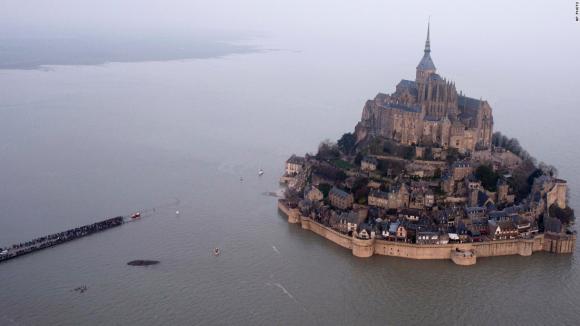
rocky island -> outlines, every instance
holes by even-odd
[[[364,105],[361,119],[352,133],[346,133],[336,142],[326,141],[320,144],[317,154],[293,155],[286,161],[285,173],[280,181],[287,185],[284,198],[279,200],[278,208],[287,215],[289,223],[296,223],[349,250],[357,257],[369,257],[375,254],[420,259],[450,259],[458,265],[474,265],[478,257],[509,255],[529,256],[538,250],[561,254],[574,252],[576,236],[570,227],[574,220],[574,211],[568,206],[567,181],[557,178],[556,168],[538,162],[519,145],[518,141],[493,131],[493,110],[487,101],[469,97],[456,89],[455,83],[439,76],[431,58],[430,39],[428,26],[424,54],[416,69],[415,80],[401,80],[392,94],[380,93]]]

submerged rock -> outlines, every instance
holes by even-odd
[[[127,264],[131,266],[143,266],[154,265],[159,263],[159,261],[153,260],[134,260],[127,263]]]

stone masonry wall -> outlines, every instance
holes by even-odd
[[[451,252],[457,249],[464,250],[474,250],[477,257],[488,257],[510,255],[530,256],[533,252],[542,251],[557,253],[573,253],[576,241],[575,235],[557,239],[547,238],[542,234],[532,239],[521,239],[490,241],[475,243],[471,243],[436,245],[422,245],[373,239],[369,240],[354,238],[331,229],[304,216],[294,217],[297,212],[287,208],[281,200],[278,205],[281,211],[288,215],[290,223],[300,223],[302,228],[309,230],[344,248],[352,250],[353,255],[362,258],[370,257],[375,254],[415,259],[451,259]]]

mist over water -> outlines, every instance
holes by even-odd
[[[0,37],[0,69],[44,69],[52,65],[97,65],[114,62],[130,62],[159,61],[212,58],[235,54],[255,52],[261,51],[250,44],[238,44],[243,41],[231,35],[204,35],[189,35],[185,36],[167,35],[155,35],[151,36],[135,35],[104,35],[68,34],[56,36],[42,34],[24,37]]]
[[[303,24],[297,24],[301,6],[276,9],[266,4],[262,10],[271,13],[252,20],[242,15],[251,9],[240,7],[238,17],[228,10],[201,20],[209,25],[212,19],[265,32],[249,37],[206,37],[198,41],[176,36],[169,46],[155,37],[146,40],[147,52],[130,42],[122,60],[97,53],[98,44],[74,43],[75,52],[53,56],[53,52],[36,50],[19,65],[0,72],[0,247],[110,217],[150,208],[140,221],[1,264],[0,325],[54,325],[329,324],[554,324],[577,324],[580,287],[579,263],[575,256],[536,253],[530,257],[500,257],[479,259],[474,267],[461,268],[448,261],[413,261],[390,257],[354,258],[350,252],[287,222],[277,211],[275,198],[268,194],[279,189],[278,180],[288,155],[315,151],[320,140],[336,138],[355,127],[365,101],[380,92],[392,92],[400,78],[412,79],[423,48],[427,9],[399,8],[376,8],[365,2],[358,12],[346,4],[303,10]],[[439,74],[451,80],[469,96],[488,100],[494,111],[495,129],[518,139],[532,155],[559,168],[560,177],[569,180],[571,206],[579,209],[580,153],[577,145],[580,98],[577,91],[578,60],[577,26],[563,22],[565,4],[557,2],[553,7],[506,5],[493,29],[485,15],[499,7],[473,13],[458,2],[455,13],[432,10],[431,53]],[[143,268],[127,266],[126,262],[137,259],[160,260],[160,264]],[[175,56],[181,43],[192,45],[185,56]],[[0,66],[17,60],[0,51]],[[251,45],[214,47],[217,43],[238,44],[252,38]],[[120,38],[110,37],[99,44],[114,44]],[[72,290],[83,284],[89,289],[81,294]],[[30,42],[37,49],[46,48],[45,43]],[[211,254],[216,246],[222,250],[218,258]],[[96,60],[87,62],[83,52]],[[287,16],[273,14],[284,9]]]

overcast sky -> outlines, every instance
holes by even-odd
[[[550,35],[556,40],[571,43],[573,36],[579,36],[580,24],[575,22],[575,0],[538,1],[381,1],[377,0],[347,1],[331,1],[293,0],[289,1],[259,0],[234,1],[230,0],[197,1],[185,0],[93,0],[89,1],[75,0],[0,0],[0,26],[2,30],[14,32],[26,28],[37,28],[45,31],[58,30],[118,31],[129,32],[220,30],[287,35],[341,38],[387,36],[393,33],[423,32],[425,22],[430,14],[440,34],[456,31],[456,39],[469,38],[497,38],[501,41],[517,38],[532,41],[534,36]]]
[[[236,1],[228,0],[197,1],[185,0],[97,0],[84,1],[74,0],[0,0],[0,37],[36,37],[40,35],[55,37],[74,35],[102,34],[107,36],[130,35],[154,39],[168,36],[189,37],[213,37],[230,41],[232,36],[251,39],[265,48],[275,48],[318,53],[327,60],[340,56],[353,58],[353,62],[373,56],[390,56],[392,60],[407,60],[417,62],[425,36],[427,18],[431,17],[433,57],[438,68],[442,68],[453,76],[463,72],[470,73],[469,68],[512,69],[514,73],[536,67],[541,75],[553,70],[570,72],[558,79],[572,82],[576,80],[580,69],[580,22],[575,21],[575,0],[538,1],[386,1],[372,0],[350,1],[331,1],[293,0],[289,1],[259,0]]]

